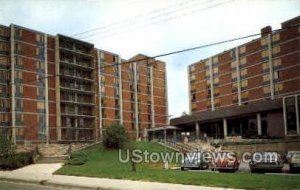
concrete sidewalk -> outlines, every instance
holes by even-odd
[[[17,170],[11,171],[0,171],[0,180],[31,183],[37,184],[41,184],[47,186],[53,186],[59,188],[64,188],[87,189],[98,189],[131,190],[141,189],[146,190],[187,190],[185,189],[194,190],[223,190],[227,188],[222,188],[208,187],[188,185],[174,184],[167,183],[149,182],[127,180],[111,179],[101,178],[81,177],[71,176],[57,175],[53,175],[54,172],[62,166],[62,164],[36,164],[25,167]]]

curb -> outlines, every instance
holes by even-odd
[[[112,188],[94,187],[78,185],[74,184],[62,183],[49,182],[49,180],[33,180],[27,179],[29,180],[24,179],[20,179],[5,177],[0,177],[0,183],[1,181],[8,182],[21,183],[37,185],[48,187],[63,188],[69,189],[84,190],[121,190],[121,188],[119,189]]]

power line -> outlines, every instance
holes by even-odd
[[[82,38],[83,39],[96,39],[100,38],[111,37],[116,35],[120,33],[118,32],[130,31],[134,29],[141,28],[147,26],[161,23],[185,16],[193,14],[198,12],[201,11],[213,8],[221,5],[226,4],[232,1],[236,1],[234,0],[226,0],[228,1],[218,3],[204,7],[198,8],[196,7],[198,6],[186,7],[189,9],[191,8],[190,12],[184,13],[184,8],[183,10],[179,9],[177,11],[169,13],[163,14],[165,18],[155,20],[155,17],[154,17],[146,22],[140,23],[135,23],[126,25],[126,27],[119,27],[112,31],[107,31],[103,33],[93,34],[87,36]],[[209,3],[214,2],[212,1],[208,1]],[[98,36],[100,37],[95,38],[93,37]]]
[[[144,17],[145,17],[157,14],[157,13],[162,12],[166,10],[172,9],[174,7],[181,6],[185,4],[191,3],[193,1],[198,1],[196,0],[186,0],[188,1],[178,3],[178,4],[173,5],[167,8],[163,8],[155,10],[145,14],[140,14],[130,18],[124,19],[108,25],[106,25],[99,27],[84,31],[80,33],[74,34],[72,35],[73,37],[82,35],[93,32],[99,30],[109,30],[109,28],[112,28],[117,25],[123,25],[133,20],[140,19]],[[160,16],[159,14],[158,16]]]
[[[115,66],[128,64],[136,62],[145,61],[161,57],[169,56],[170,55],[177,54],[181,53],[209,47],[227,43],[245,39],[258,36],[265,34],[269,34],[269,32],[264,32],[266,33],[258,33],[245,36],[241,37],[234,38],[227,40],[211,43],[203,45],[185,49],[175,51],[157,55],[149,57],[139,59],[128,61],[123,62],[109,65],[106,65],[98,67],[94,67],[94,69],[103,69],[109,67],[113,67]],[[271,31],[273,32],[277,32],[286,30],[300,26],[300,24],[298,25],[296,25],[282,29],[278,29]],[[54,75],[43,77],[39,79],[33,80],[29,80],[29,81],[30,82],[38,80],[46,79],[46,78],[58,76],[65,76],[62,74],[56,74]],[[25,81],[25,82],[29,82],[27,81]]]

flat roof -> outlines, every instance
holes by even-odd
[[[210,122],[218,120],[225,118],[231,118],[254,113],[261,112],[278,109],[278,108],[282,108],[282,99],[278,99],[274,100],[269,100],[250,103],[246,105],[236,106],[220,109],[213,111],[209,111],[197,112],[190,115],[183,116],[176,118],[174,118],[170,120],[170,124],[174,126],[184,125],[196,123],[196,122],[201,123]]]

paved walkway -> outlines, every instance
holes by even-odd
[[[186,185],[163,183],[153,182],[149,182],[126,180],[111,179],[101,178],[81,177],[57,175],[52,174],[63,165],[60,163],[56,164],[36,164],[25,167],[17,170],[11,171],[0,171],[0,180],[6,180],[20,182],[25,182],[38,184],[42,184],[47,186],[51,186],[65,188],[90,189],[98,189],[131,190],[141,189],[146,190],[187,190],[185,189],[194,190],[224,190],[225,188],[204,187],[200,186]]]

